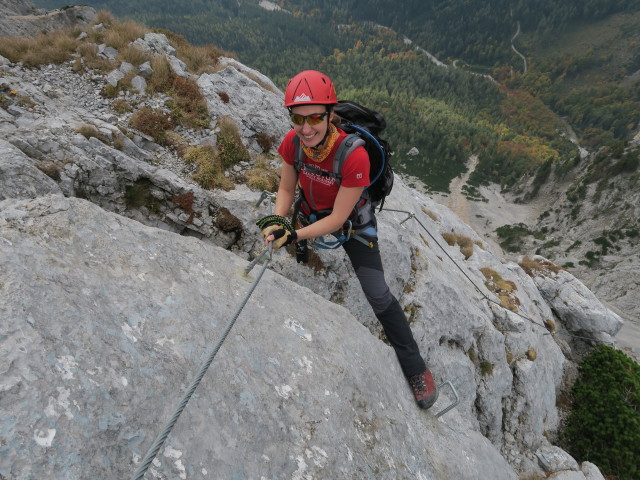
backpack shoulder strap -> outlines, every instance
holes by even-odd
[[[292,139],[292,143],[293,143],[295,147],[294,168],[299,175],[300,171],[304,162],[304,153],[300,145],[300,140],[298,136],[294,135]]]
[[[365,145],[365,141],[357,134],[349,134],[340,144],[335,154],[333,162],[333,170],[334,174],[339,175],[339,180],[341,180],[341,173],[344,163],[350,154],[357,148]]]
[[[303,168],[307,171],[325,176],[333,177],[340,185],[342,176],[341,171],[345,161],[352,152],[361,145],[365,145],[365,141],[356,134],[348,134],[340,144],[334,156],[332,173],[320,169],[312,165],[306,164],[304,161],[305,154],[301,147],[299,137],[295,136],[292,140],[295,146],[294,169],[299,173]]]

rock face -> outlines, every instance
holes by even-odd
[[[275,139],[279,140],[286,134],[290,122],[282,105],[284,104],[282,93],[278,91],[271,81],[262,80],[262,75],[258,76],[246,67],[238,68],[238,62],[223,59],[221,63],[230,65],[221,71],[214,74],[202,74],[198,80],[198,84],[206,98],[211,115],[215,118],[231,117],[239,127],[242,136],[246,143],[250,143],[254,150],[259,151],[259,147],[254,139],[256,134],[263,132]]]
[[[95,17],[96,13],[93,8],[86,6],[72,6],[50,12],[44,12],[37,9],[28,1],[18,0],[1,0],[0,5],[0,36],[34,36],[44,31],[48,31],[80,25],[88,25]]]
[[[558,396],[568,388],[580,350],[601,342],[612,342],[621,322],[568,273],[529,276],[518,264],[497,260],[479,236],[448,209],[407,186],[397,177],[393,192],[378,217],[386,279],[408,314],[416,339],[438,382],[452,381],[461,399],[458,407],[438,419],[432,415],[454,398],[446,388],[431,412],[419,411],[342,251],[316,251],[313,266],[299,265],[286,251],[275,252],[265,275],[151,468],[155,478],[401,478],[512,479],[529,476],[601,480],[597,466],[577,462],[551,444],[559,426]],[[127,478],[132,474],[252,283],[242,271],[263,245],[254,221],[272,211],[270,202],[241,184],[229,192],[204,190],[192,182],[189,167],[171,152],[142,134],[125,136],[118,127],[127,122],[99,93],[107,79],[99,74],[75,74],[67,64],[30,71],[4,61],[2,84],[30,99],[28,104],[8,100],[0,110],[0,313],[2,317],[0,410],[8,415],[0,424],[0,476],[7,478]],[[280,91],[242,65],[232,60],[217,74],[200,76],[198,83],[207,96],[213,129],[222,115],[240,124],[244,143],[257,154],[253,139],[261,132],[281,139],[287,127]],[[136,92],[129,98],[141,105],[163,105],[164,99]],[[216,135],[182,131],[193,144],[213,141]],[[471,252],[445,242],[450,237],[471,239]],[[90,124],[102,134],[87,138],[76,130]],[[577,304],[574,294],[580,293],[580,308],[564,310],[561,303]],[[496,286],[498,276],[511,286],[507,293]]]
[[[148,227],[103,210],[87,201],[51,195],[31,200],[4,201],[0,206],[0,247],[2,262],[3,361],[4,370],[2,409],[13,421],[3,426],[1,474],[6,478],[128,478],[178,401],[178,394],[191,379],[210,345],[216,341],[251,285],[242,273],[247,264],[233,254],[204,242]],[[417,409],[391,349],[377,339],[346,310],[273,273],[266,273],[153,467],[157,478],[354,478],[375,474],[376,478],[471,478],[480,470],[493,479],[516,479],[516,475],[487,439],[457,422],[445,424]],[[467,461],[457,461],[463,451]]]

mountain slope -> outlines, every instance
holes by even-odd
[[[271,111],[281,104],[283,95],[258,73],[233,60],[215,57],[218,71],[197,73],[178,52],[194,53],[179,42],[139,30],[116,51],[102,50],[111,69],[98,70],[86,66],[108,32],[133,32],[103,15],[81,35],[73,34],[76,55],[58,64],[29,67],[4,59],[0,112],[0,190],[1,310],[8,326],[0,350],[7,380],[0,403],[14,421],[3,426],[9,440],[0,446],[0,474],[21,479],[68,474],[124,477],[136,466],[207,347],[239,302],[247,282],[242,270],[263,244],[254,221],[272,211],[259,188],[245,185],[257,163],[272,163],[264,136],[283,135],[285,117],[266,122],[252,101]],[[577,463],[548,440],[559,429],[561,394],[571,382],[577,357],[594,342],[610,343],[621,324],[571,274],[552,268],[526,271],[514,262],[503,263],[486,249],[483,240],[448,210],[398,180],[387,206],[412,213],[382,212],[379,223],[388,282],[410,316],[412,328],[439,381],[451,380],[460,393],[460,405],[438,421],[418,409],[353,275],[341,250],[319,252],[312,266],[300,266],[288,252],[278,251],[237,326],[153,467],[158,477],[265,476],[348,478],[366,471],[382,478],[436,477],[474,479],[481,470],[493,478],[541,477],[569,464],[572,477],[592,480],[598,470],[587,462]],[[207,125],[158,127],[141,131],[130,123],[139,111],[181,112],[185,106],[175,90],[193,78],[197,87],[206,93]],[[173,88],[155,93],[137,91],[133,78],[110,83],[126,64],[119,55],[131,55],[129,42],[156,48],[150,85],[164,72]],[[190,168],[184,159],[231,150],[223,116],[238,129],[231,145],[250,154],[223,166],[224,188],[202,188],[204,161]],[[576,296],[588,306],[584,312],[557,308]],[[148,73],[147,57],[139,55],[135,73]],[[453,400],[444,389],[441,401]]]

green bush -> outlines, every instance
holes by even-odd
[[[524,238],[532,234],[532,233],[524,223],[519,223],[517,224],[499,226],[495,231],[500,239],[500,246],[506,251],[514,253],[520,251],[524,248]]]
[[[640,476],[640,365],[624,353],[610,347],[600,346],[585,357],[579,368],[579,376],[572,390],[573,404],[562,437],[568,451],[579,461],[589,461],[597,465],[603,473],[619,480],[637,480]]]

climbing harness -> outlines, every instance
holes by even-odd
[[[147,470],[169,435],[175,424],[203,377],[235,323],[263,275],[271,258],[272,247],[270,244],[268,248],[264,248],[252,262],[245,268],[245,274],[248,274],[251,270],[264,256],[269,255],[238,309],[227,325],[220,338],[207,355],[196,376],[192,381],[175,411],[148,451],[144,458],[132,477],[132,480],[141,480],[144,476]]]

